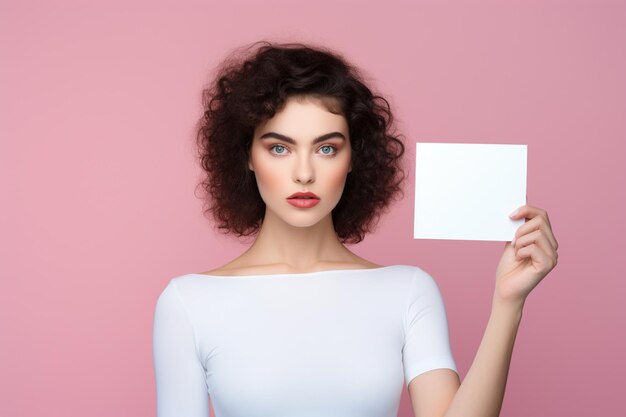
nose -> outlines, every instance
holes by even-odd
[[[295,166],[293,170],[294,181],[298,183],[305,184],[312,183],[315,179],[315,172],[313,164],[308,154],[302,154],[295,158]]]

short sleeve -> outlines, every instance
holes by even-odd
[[[157,410],[157,417],[209,417],[208,391],[203,367],[198,358],[195,332],[176,285],[174,278],[166,287],[158,298],[155,309],[153,332],[153,354],[156,388]]]
[[[405,313],[405,340],[402,355],[405,379],[407,386],[413,378],[429,370],[444,368],[451,369],[458,373],[449,342],[448,326],[444,303],[437,285],[433,278],[423,270],[417,269],[410,288]]]

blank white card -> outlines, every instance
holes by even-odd
[[[518,227],[526,220],[513,220],[508,217],[510,213],[526,203],[527,145],[503,144],[431,143],[418,142],[416,148],[416,165],[414,231],[414,239],[484,240],[489,241],[511,241]]]

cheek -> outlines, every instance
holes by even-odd
[[[257,161],[255,164],[255,174],[259,191],[264,199],[267,197],[269,193],[274,193],[280,191],[283,187],[280,179],[285,177],[281,172],[281,171],[276,164],[271,165],[271,161]]]
[[[329,183],[332,188],[338,190],[343,188],[345,183],[346,178],[346,174],[345,172],[341,172],[334,175],[329,179]]]
[[[331,190],[336,193],[341,194],[345,185],[346,180],[348,172],[347,166],[343,169],[338,170],[329,172],[326,178],[326,183]]]

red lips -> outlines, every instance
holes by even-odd
[[[311,192],[297,192],[286,198],[289,198],[287,199],[302,198],[319,199],[319,197],[313,193]]]
[[[311,192],[298,192],[293,194],[287,198],[287,202],[293,206],[299,208],[304,209],[313,207],[318,204],[320,200],[318,196]]]

